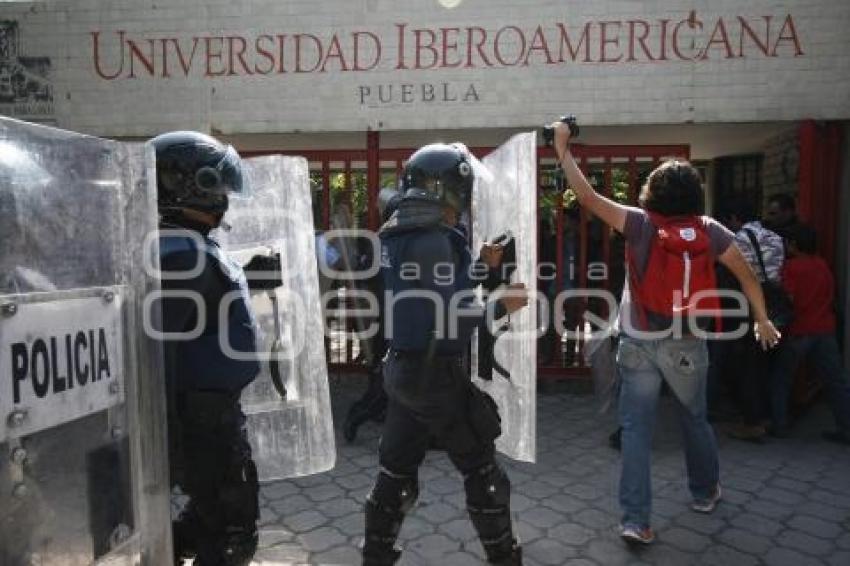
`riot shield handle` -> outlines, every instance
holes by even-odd
[[[286,400],[287,396],[287,391],[283,379],[281,368],[281,361],[278,356],[283,349],[281,337],[280,316],[278,301],[274,289],[268,291],[269,296],[272,306],[274,322],[274,330],[275,336],[271,348],[271,358],[269,361],[269,369],[272,382],[275,388],[282,400]]]

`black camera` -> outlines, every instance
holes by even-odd
[[[577,118],[573,115],[568,115],[560,117],[559,121],[568,124],[570,130],[571,140],[579,136],[580,129],[577,123]],[[553,144],[555,131],[553,126],[547,125],[542,127],[542,136],[545,146],[550,146]]]

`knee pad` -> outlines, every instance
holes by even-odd
[[[367,502],[379,507],[392,514],[406,514],[413,506],[418,498],[419,493],[417,476],[398,475],[382,468],[375,485],[368,497]]]
[[[466,474],[464,482],[467,496],[467,504],[470,509],[475,508],[490,511],[508,507],[510,499],[510,480],[497,463],[493,462]]]

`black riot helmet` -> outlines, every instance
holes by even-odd
[[[411,189],[418,189],[436,197],[440,202],[453,208],[459,212],[466,210],[470,204],[474,179],[473,158],[466,147],[461,143],[448,144],[438,143],[424,146],[415,152],[410,158],[405,167],[402,180],[402,190],[406,196]]]
[[[228,193],[242,193],[244,189],[243,173],[240,157],[234,148],[202,133],[190,131],[176,131],[159,135],[151,140],[156,154],[157,186],[158,205],[161,213],[165,211],[186,208],[214,214],[222,214],[228,209]]]

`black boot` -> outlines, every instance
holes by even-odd
[[[174,564],[177,566],[182,566],[184,560],[193,559],[197,553],[197,536],[192,526],[179,519],[172,522],[173,549],[174,551]]]
[[[371,494],[366,503],[366,531],[363,550],[363,566],[391,566],[397,562],[401,555],[401,550],[396,548],[395,544],[404,516],[399,510],[383,507],[372,499]]]
[[[479,536],[489,563],[509,566],[521,564],[521,553],[517,542],[512,533],[512,523],[510,515],[510,481],[497,463],[493,462],[466,474],[465,479],[468,513]]]
[[[511,554],[501,559],[494,561],[491,560],[489,563],[498,565],[499,566],[522,566],[522,551],[515,539],[513,542],[513,548]]]
[[[198,548],[205,536],[205,532],[193,506],[191,500],[182,511],[177,519],[172,522],[172,527],[173,547],[176,566],[182,566],[184,559],[194,559],[198,552]]]
[[[391,566],[397,562],[401,555],[401,551],[395,545],[404,517],[414,504],[418,496],[418,483],[416,477],[398,475],[382,470],[372,491],[366,500],[366,530],[363,551],[363,566]]]

